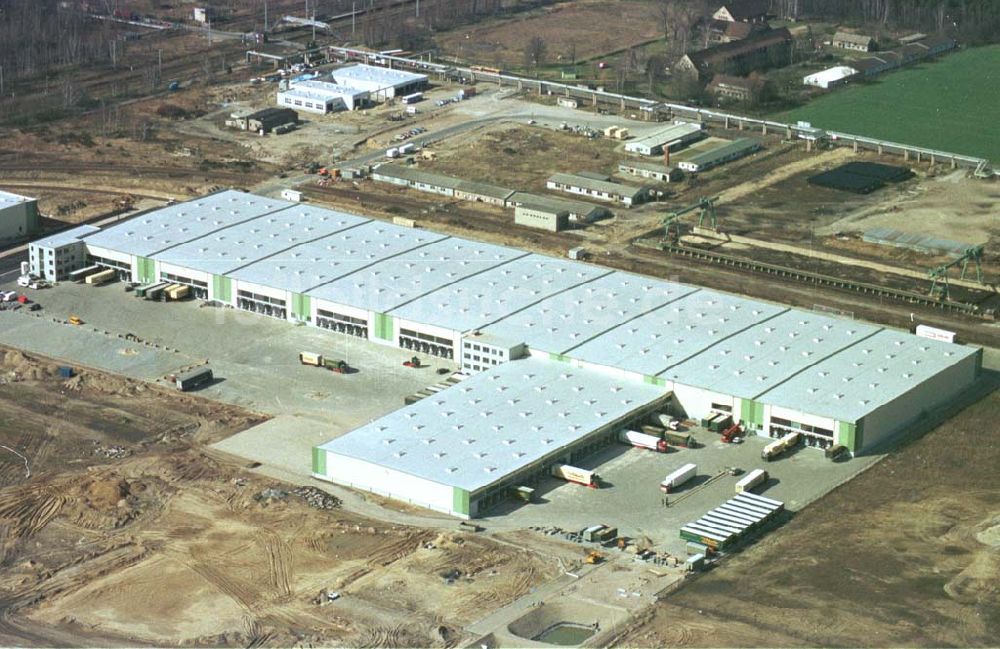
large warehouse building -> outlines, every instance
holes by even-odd
[[[384,344],[459,360],[471,379],[314,450],[315,475],[461,516],[472,516],[488,507],[508,486],[544,472],[551,463],[580,456],[652,407],[694,418],[728,412],[746,428],[768,437],[798,430],[810,446],[846,445],[854,454],[868,452],[973,384],[981,370],[982,350],[708,290],[390,224],[358,216],[228,190],[142,215],[102,230],[87,228],[30,245],[32,272],[42,276],[52,248],[65,251],[63,273],[91,263],[118,269],[122,278],[143,283],[166,281],[190,285],[197,296],[268,316],[305,323]],[[448,459],[428,464],[414,459],[437,450],[426,438],[438,439]],[[547,431],[553,419],[575,422],[571,431]],[[456,440],[483,438],[465,450]],[[510,426],[510,445],[495,434]],[[550,385],[558,396],[537,398]],[[554,440],[541,448],[532,435]],[[613,403],[601,401],[608,392],[618,395]],[[534,413],[522,421],[514,410]],[[493,421],[483,417],[509,408]]]
[[[37,205],[37,199],[23,196],[3,191],[0,191],[0,241],[30,236],[38,232],[40,228],[40,217]]]

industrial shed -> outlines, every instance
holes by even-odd
[[[553,215],[565,212],[571,222],[591,223],[602,218],[612,216],[612,212],[605,207],[586,202],[524,192],[515,192],[508,200],[508,204],[517,207],[526,207],[537,212],[542,212]]]
[[[679,122],[645,137],[628,142],[624,147],[627,152],[649,156],[662,154],[664,149],[673,150],[703,138],[705,134],[700,124],[683,122]]]
[[[13,239],[29,236],[36,233],[41,228],[41,223],[37,205],[37,199],[19,195],[4,191],[0,191],[0,240]]]
[[[366,107],[369,103],[370,91],[345,85],[316,80],[304,80],[293,84],[286,90],[277,93],[277,105],[319,114],[325,114],[342,110],[353,110]]]
[[[529,359],[499,365],[313,449],[313,476],[462,518],[471,518],[508,497],[517,486],[534,486],[556,463],[573,463],[597,449],[616,442],[617,433],[663,405],[666,395],[654,386],[620,381],[614,378],[565,365]]]
[[[650,192],[648,188],[623,184],[600,179],[581,174],[556,173],[549,177],[546,184],[547,188],[590,197],[602,200],[622,203],[628,207],[644,202],[649,198]]]
[[[619,173],[646,178],[662,182],[671,182],[680,180],[682,177],[682,172],[677,168],[651,162],[635,161],[625,161],[618,165]]]
[[[351,214],[225,190],[203,198],[157,210],[98,231],[89,225],[33,243],[31,271],[42,277],[50,265],[47,250],[71,250],[61,269],[65,273],[93,263],[118,270],[122,277],[144,283],[168,281],[188,285],[197,296],[258,314],[293,321],[382,344],[457,359],[468,372],[491,374],[545,366],[545,371],[587,377],[587,383],[621,386],[625,394],[660,394],[674,412],[698,419],[722,411],[763,436],[798,430],[811,446],[845,445],[854,453],[867,453],[969,387],[981,372],[981,350],[681,284],[395,225]],[[426,506],[470,516],[513,483],[525,481],[540,466],[528,458],[521,464],[495,468],[485,482],[442,481],[419,473],[399,484],[440,484],[446,487],[418,500]],[[329,450],[345,457],[315,470],[331,479],[360,485],[352,476],[383,456],[351,453],[337,445]],[[622,412],[588,423],[568,453],[579,453],[636,412]],[[447,498],[468,492],[471,508],[453,507]],[[389,460],[383,475],[408,474],[404,464]],[[542,423],[557,411],[547,402],[534,411]],[[407,489],[388,492],[379,483],[363,487],[405,498]],[[475,376],[459,386],[490,385]],[[633,411],[653,401],[636,397]],[[455,387],[438,395],[451,400]],[[526,353],[533,361],[512,361]]]
[[[678,163],[677,166],[683,170],[693,173],[704,171],[751,154],[762,148],[760,141],[754,138],[741,138],[719,147],[696,155]]]
[[[363,64],[355,64],[332,71],[331,76],[335,83],[367,92],[373,101],[383,101],[411,94],[424,89],[427,85],[428,79],[427,75],[383,67]]]

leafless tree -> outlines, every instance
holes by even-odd
[[[540,35],[535,35],[529,41],[525,47],[524,56],[526,66],[537,70],[539,66],[544,64],[547,51],[545,40]]]

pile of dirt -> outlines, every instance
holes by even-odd
[[[57,374],[57,366],[42,362],[28,356],[17,350],[7,350],[2,352],[2,364],[4,378],[12,382],[24,380],[41,380]]]
[[[62,383],[64,389],[75,392],[83,390],[90,390],[106,394],[124,396],[136,395],[146,391],[147,387],[143,383],[123,377],[105,374],[82,372]]]
[[[124,526],[136,519],[145,510],[147,503],[147,485],[143,482],[135,480],[130,482],[118,474],[109,472],[88,475],[68,487],[64,492],[66,503],[62,512],[76,524],[92,529],[116,529]]]

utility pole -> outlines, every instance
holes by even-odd
[[[415,7],[416,5],[416,9],[415,18],[419,18],[420,13],[419,15],[420,1],[416,0]]]
[[[263,33],[266,33],[268,29],[268,7],[267,0],[264,0],[264,18]]]
[[[352,2],[352,37],[356,31],[356,2]]]

